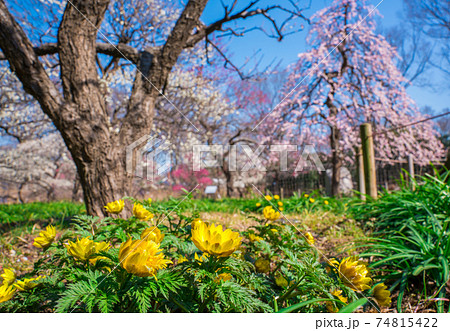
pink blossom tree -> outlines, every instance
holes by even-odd
[[[335,0],[332,5],[316,13],[311,20],[312,24],[307,40],[312,49],[299,55],[299,61],[293,66],[284,89],[284,99],[267,121],[266,127],[282,128],[285,140],[295,140],[298,145],[305,142],[314,143],[328,141],[328,151],[331,155],[332,173],[332,193],[339,196],[340,169],[345,162],[353,162],[354,149],[360,145],[359,124],[366,122],[373,123],[376,152],[378,157],[391,160],[411,154],[417,163],[424,164],[443,154],[443,148],[430,121],[413,126],[393,129],[424,118],[408,95],[405,89],[405,79],[395,65],[396,51],[382,35],[376,34],[373,16],[377,11],[361,1],[351,0]]]
[[[209,176],[209,171],[206,169],[201,169],[198,171],[193,171],[192,166],[183,164],[177,166],[177,168],[171,172],[171,176],[172,176],[176,183],[173,187],[173,191],[179,191],[182,189],[191,190],[197,187],[201,189],[205,188],[207,185],[211,185],[213,182]]]

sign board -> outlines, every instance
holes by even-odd
[[[205,192],[203,193],[208,194],[215,194],[217,191],[218,186],[208,186],[205,188]]]

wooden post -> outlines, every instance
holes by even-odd
[[[356,159],[357,165],[358,183],[359,187],[358,187],[360,194],[360,199],[362,200],[366,200],[366,198],[365,193],[366,195],[365,186],[364,165],[363,160],[362,149],[363,148],[359,147],[355,149],[356,151],[357,161]]]
[[[374,199],[378,198],[377,197],[376,175],[375,160],[373,140],[372,132],[372,128],[370,123],[365,123],[360,126],[360,132],[362,144],[363,160],[364,167],[365,185],[365,190],[368,195]]]
[[[414,166],[413,155],[411,154],[409,155],[408,156],[408,170],[410,178],[411,189],[414,190],[415,188],[414,178],[415,178],[414,170]]]

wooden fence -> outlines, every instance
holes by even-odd
[[[266,177],[265,190],[262,192],[269,192],[287,197],[291,196],[295,193],[299,194],[306,193],[310,193],[316,190],[325,195],[328,193],[326,187],[327,176],[325,171],[322,172],[312,171],[305,173],[301,173],[297,176],[269,175]],[[386,189],[390,191],[399,189],[399,184],[402,178],[408,180],[407,173],[411,173],[411,164],[406,160],[398,160],[390,161],[378,158],[375,158],[376,170],[376,181],[378,190]],[[431,164],[424,166],[412,163],[414,176],[421,176],[427,174],[433,174],[434,170],[433,167],[440,169],[446,160],[434,160]],[[354,190],[359,191],[358,175],[356,165],[348,169],[351,175]]]

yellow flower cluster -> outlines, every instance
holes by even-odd
[[[0,287],[0,303],[10,300],[13,296],[15,292],[15,288],[12,285],[16,279],[16,275],[12,269],[4,269],[2,275],[1,273],[0,277],[2,277],[3,281],[2,285]]]
[[[348,300],[349,299],[343,296],[342,295],[342,290],[335,290],[331,292],[332,295],[338,298],[341,302],[346,303],[347,303]]]
[[[173,262],[165,258],[159,244],[151,240],[133,240],[130,238],[120,246],[119,255],[120,264],[127,272],[140,277],[155,277],[158,270],[166,268],[168,264]]]
[[[3,285],[12,285],[16,279],[16,277],[15,272],[11,269],[7,268],[3,270],[4,272],[0,276],[3,280]]]
[[[204,223],[200,218],[198,218],[194,219],[191,223],[191,228],[194,229],[201,224]]]
[[[289,285],[288,281],[283,275],[279,274],[278,273],[275,277],[275,282],[277,286],[282,287],[287,287]]]
[[[305,235],[307,241],[312,247],[315,243],[315,240],[311,233],[309,232],[308,231]]]
[[[44,250],[48,248],[54,240],[56,236],[56,231],[54,227],[50,225],[45,228],[47,229],[40,232],[38,238],[37,236],[34,240],[33,246],[44,249]]]
[[[262,240],[263,238],[252,233],[251,233],[248,235],[250,242],[254,243],[253,242]]]
[[[270,271],[270,260],[269,260],[262,258],[258,258],[254,263],[256,271],[260,273],[266,273]]]
[[[14,287],[20,291],[26,291],[30,290],[39,285],[37,282],[38,281],[41,279],[45,278],[45,276],[39,276],[35,278],[25,278],[22,280],[18,280],[14,285]]]
[[[105,257],[97,256],[98,252],[107,251],[110,249],[110,245],[105,242],[101,242],[97,243],[87,237],[81,239],[81,241],[78,237],[76,242],[69,241],[65,245],[67,249],[67,252],[77,260],[85,262],[88,261],[92,264],[94,264],[101,259],[105,259]]]
[[[227,257],[230,255],[240,246],[242,238],[239,233],[228,229],[223,231],[222,225],[208,224],[203,222],[196,225],[192,230],[192,240],[198,249],[206,253],[219,257]]]
[[[263,209],[263,214],[266,219],[272,221],[274,221],[280,218],[280,213],[274,209],[273,208],[272,206],[268,206]]]
[[[158,244],[160,244],[164,238],[165,235],[161,233],[161,232],[158,228],[154,226],[146,229],[143,231],[140,238],[143,240],[149,240],[153,241]]]
[[[109,203],[105,206],[103,207],[105,208],[107,212],[114,214],[119,214],[124,208],[124,200],[120,199],[122,200],[117,200]]]
[[[388,288],[387,287],[384,283],[380,283],[375,286],[373,292],[373,296],[377,302],[379,306],[382,306],[389,307],[391,303],[390,291],[386,289]]]
[[[230,280],[232,279],[232,275],[228,273],[222,273],[218,275],[214,280],[216,283],[220,283],[221,281],[225,282]]]
[[[16,290],[23,291],[28,291],[34,288],[39,285],[38,281],[46,277],[44,276],[40,276],[33,278],[25,278],[22,280],[17,280],[15,272],[11,269],[4,269],[3,272],[0,276],[3,280],[3,284],[0,287],[0,303],[10,300],[13,296]]]
[[[137,218],[143,221],[147,221],[153,218],[154,216],[151,212],[146,209],[143,205],[138,203],[134,203],[133,210],[133,215]]]
[[[196,261],[200,263],[198,264],[200,264],[206,261],[209,256],[209,254],[208,253],[204,253],[200,256],[196,253],[195,252],[194,259]]]
[[[0,286],[0,303],[10,300],[13,296],[15,292],[15,291],[14,287],[5,283],[4,284]]]
[[[348,300],[349,299],[343,296],[342,295],[342,290],[335,290],[331,292],[332,295],[338,298],[341,302],[346,303],[347,303]],[[332,302],[328,301],[327,301],[326,305],[327,311],[331,313],[335,313],[339,311],[338,310],[334,304]]]
[[[357,256],[353,256],[343,259],[340,263],[338,269],[340,278],[345,285],[349,287],[355,291],[363,291],[371,288],[369,285],[373,280],[369,277],[369,271],[365,263],[359,260]]]

